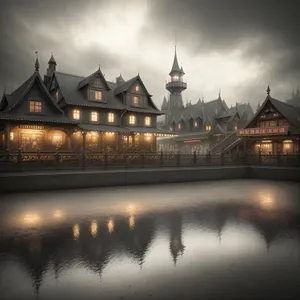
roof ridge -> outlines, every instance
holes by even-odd
[[[56,71],[53,73],[59,74],[71,76],[81,78],[86,78],[86,76],[82,76],[69,73]]]

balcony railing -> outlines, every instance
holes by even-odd
[[[213,155],[209,154],[205,155],[196,153],[191,154],[155,152],[141,153],[113,153],[93,152],[85,153],[63,152],[22,152],[10,152],[0,153],[0,172],[4,172],[37,170],[66,170],[89,169],[104,169],[127,168],[167,167],[217,166],[230,165],[260,165],[281,166],[300,167],[300,153],[296,154],[252,154],[242,153]]]
[[[167,81],[166,88],[171,88],[175,87],[182,88],[187,88],[187,83],[182,81],[169,81],[168,83]]]

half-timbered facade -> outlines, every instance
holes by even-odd
[[[288,104],[275,99],[270,96],[270,88],[267,89],[268,94],[264,102],[251,121],[242,129],[238,130],[237,136],[244,140],[246,149],[250,150],[252,152],[266,154],[294,154],[300,152],[300,108]]]
[[[121,75],[113,82],[107,81],[100,68],[87,77],[78,76],[56,71],[56,62],[52,54],[48,63],[49,67],[43,81],[39,72],[39,63],[37,58],[33,75],[11,94],[4,93],[0,105],[0,131],[1,141],[0,146],[2,150],[43,151],[50,151],[60,149],[66,151],[128,151],[133,150],[156,151],[156,137],[166,133],[156,127],[156,117],[162,113],[155,105],[139,74],[126,82]]]

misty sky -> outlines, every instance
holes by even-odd
[[[9,93],[29,77],[34,69],[35,53],[38,49],[41,66],[40,70],[43,75],[52,51],[57,62],[59,71],[86,76],[95,71],[100,66],[107,80],[114,80],[121,72],[125,79],[131,78],[139,72],[156,104],[160,106],[163,96],[168,94],[164,87],[173,61],[175,33],[177,37],[177,48],[178,58],[184,69],[188,88],[184,93],[184,100],[195,102],[203,95],[205,101],[216,99],[220,87],[222,96],[229,105],[237,102],[251,102],[255,108],[258,101],[262,102],[265,98],[267,85],[270,84],[272,96],[280,100],[290,98],[292,90],[300,84],[300,17],[299,0],[144,0],[0,0],[0,36],[1,40],[0,55],[0,87],[3,91],[5,83]]]

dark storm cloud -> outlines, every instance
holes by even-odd
[[[33,0],[29,1],[19,0],[5,0],[0,2],[0,13],[1,23],[0,36],[2,43],[0,50],[0,56],[1,60],[0,65],[0,89],[6,84],[8,92],[14,89],[32,73],[34,65],[34,55],[35,51],[39,50],[39,58],[41,65],[41,72],[45,71],[47,62],[53,50],[59,66],[72,72],[85,75],[87,71],[96,70],[101,60],[101,67],[113,66],[116,62],[115,58],[108,53],[98,47],[93,46],[88,49],[74,49],[67,44],[70,44],[69,35],[70,26],[80,21],[83,17],[91,12],[96,4],[99,9],[109,0],[97,1],[79,1],[75,0],[69,1],[63,1]],[[73,58],[72,62],[69,58]]]
[[[190,53],[195,54],[214,51],[224,53],[229,52],[236,48],[242,48],[244,60],[254,60],[262,64],[264,80],[276,85],[284,81],[287,89],[293,85],[300,84],[300,17],[298,0],[289,0],[285,1],[277,0],[188,0],[183,1],[179,0],[151,0],[151,14],[153,26],[164,28],[165,31],[176,31],[180,45],[184,46]]]
[[[244,101],[249,99],[255,103],[265,95],[266,84],[270,84],[279,99],[288,97],[293,87],[300,84],[300,17],[298,0],[174,0],[147,0],[148,13],[146,21],[138,37],[140,42],[153,41],[153,51],[160,51],[157,39],[172,43],[176,31],[178,43],[191,60],[198,55],[206,55],[212,52],[217,52],[226,55],[237,49],[241,51],[242,59],[246,62],[252,61],[261,68],[254,80],[235,87],[236,94],[229,97]],[[60,69],[85,76],[100,64],[104,71],[117,70],[125,74],[132,71],[133,66],[120,70],[119,66],[124,64],[124,58],[98,45],[91,44],[87,47],[72,48],[70,31],[75,25],[84,24],[83,20],[93,15],[96,8],[105,10],[111,3],[123,6],[135,0],[84,0],[0,0],[0,7],[0,91],[6,82],[8,91],[10,91],[27,78],[33,72],[34,52],[38,49],[41,65],[41,72],[44,72],[50,54],[53,50]],[[143,77],[152,89],[151,94],[164,95],[163,83],[169,70],[162,74],[159,66],[150,65],[145,62],[139,62]],[[187,76],[200,76],[199,74],[189,74],[186,69]],[[201,69],[201,77],[205,75],[205,70]],[[171,53],[170,60],[166,64],[171,65]],[[135,14],[140,14],[138,8]]]

